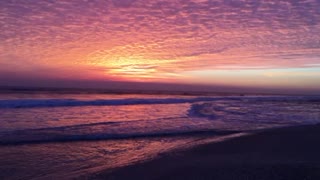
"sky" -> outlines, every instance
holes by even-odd
[[[224,86],[250,88],[299,89],[316,92],[320,91],[320,0],[158,0],[24,0],[2,0],[0,6],[0,86],[36,84],[44,81],[58,87],[62,84],[70,81],[81,82],[105,82],[107,87],[108,82],[140,82]]]

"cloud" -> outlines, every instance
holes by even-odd
[[[114,5],[114,6],[119,7],[125,7],[126,8],[131,7],[131,5],[137,0],[112,0],[112,1]]]
[[[0,58],[0,64],[6,64],[12,60],[19,64],[35,69],[44,69],[48,67],[62,71],[68,72],[71,67],[78,68],[89,74],[102,74],[103,70],[96,71],[100,68],[115,73],[112,77],[117,76],[121,77],[129,75],[133,78],[140,75],[161,76],[174,75],[178,76],[186,71],[226,68],[245,67],[283,68],[306,67],[310,64],[319,64],[320,50],[320,1],[314,0],[288,1],[284,0],[274,1],[250,0],[124,0],[89,1],[85,0],[55,1],[8,1],[0,1],[0,27],[2,31],[0,35],[0,55],[22,57],[20,61],[15,58]],[[19,68],[21,65],[12,65]],[[8,67],[2,66],[0,70]]]

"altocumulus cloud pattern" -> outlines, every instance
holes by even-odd
[[[80,76],[80,72],[90,77],[96,77],[102,74],[110,79],[134,76],[144,78],[158,77],[167,78],[179,78],[184,72],[206,69],[252,69],[319,67],[320,45],[320,0],[280,0],[274,1],[252,0],[73,0],[57,1],[45,0],[41,1],[27,0],[21,1],[7,0],[0,2],[0,70],[4,73],[16,72],[40,75],[44,72],[48,75],[56,76],[68,72],[70,76]],[[73,66],[79,68],[78,72],[72,71]]]

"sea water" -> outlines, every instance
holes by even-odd
[[[196,96],[162,95],[142,95],[77,93],[73,94],[48,92],[46,93],[1,93],[0,98],[0,179],[35,179],[58,178],[74,178],[81,177],[107,169],[123,166],[155,157],[162,153],[175,149],[201,143],[211,138],[222,138],[232,135],[271,128],[320,123],[320,96]]]

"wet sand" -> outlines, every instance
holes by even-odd
[[[201,145],[188,149],[169,152],[149,161],[140,163],[117,169],[103,171],[86,178],[97,179],[123,180],[128,179],[150,180],[155,179],[159,180],[166,179],[183,179],[198,180],[210,179],[225,180],[229,179],[242,180],[281,180],[320,180],[320,125],[306,125],[308,126],[291,127],[269,130],[221,142]]]

